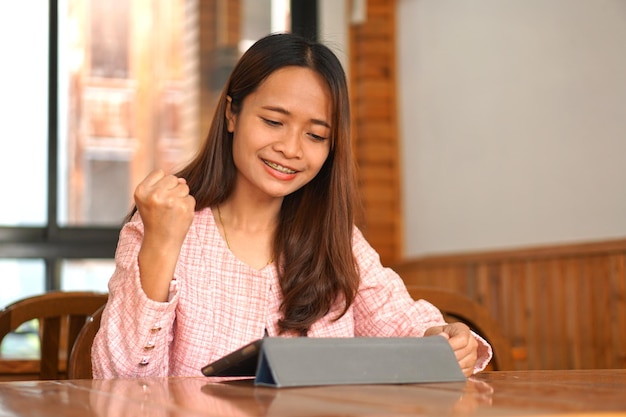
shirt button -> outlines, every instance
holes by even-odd
[[[141,366],[145,366],[149,364],[149,361],[147,357],[143,357],[140,362],[139,365]]]
[[[153,333],[155,333],[161,330],[162,328],[161,326],[157,325],[155,325],[150,331]]]
[[[154,349],[155,346],[153,341],[151,341],[147,343],[145,347],[144,345],[144,350],[148,351]]]

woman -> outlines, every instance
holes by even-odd
[[[121,232],[116,255],[116,269],[109,285],[110,297],[91,353],[95,378],[179,375],[200,375],[201,367],[262,336],[350,337],[355,336],[419,336],[439,334],[448,339],[466,376],[484,368],[491,357],[491,347],[462,324],[446,324],[438,310],[424,300],[413,302],[398,275],[380,264],[379,258],[355,225],[355,181],[349,131],[350,121],[347,87],[344,72],[336,56],[326,47],[291,34],[274,34],[257,41],[240,59],[229,78],[216,107],[208,137],[196,158],[175,176],[154,170],[135,190],[135,206]]]

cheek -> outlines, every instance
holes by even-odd
[[[314,164],[316,173],[318,173],[328,158],[329,156],[329,151],[328,147],[323,149],[317,149],[311,162]]]
[[[232,154],[233,160],[236,166],[239,167],[246,149],[241,148],[243,144],[242,144],[241,140],[238,136],[237,134],[233,134],[232,139],[231,137]]]

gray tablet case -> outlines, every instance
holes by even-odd
[[[279,387],[344,384],[393,384],[465,381],[465,377],[447,340],[442,337],[423,337],[380,338],[372,337],[340,338],[315,338],[301,337],[297,338],[267,337],[256,342],[258,355],[255,375],[255,385]],[[221,371],[220,376],[229,376],[229,369]],[[236,376],[243,376],[236,364],[231,364],[238,371]]]

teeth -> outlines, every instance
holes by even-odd
[[[274,163],[269,161],[264,160],[264,163],[270,167],[280,172],[288,174],[294,174],[297,172],[295,171],[290,169]]]

